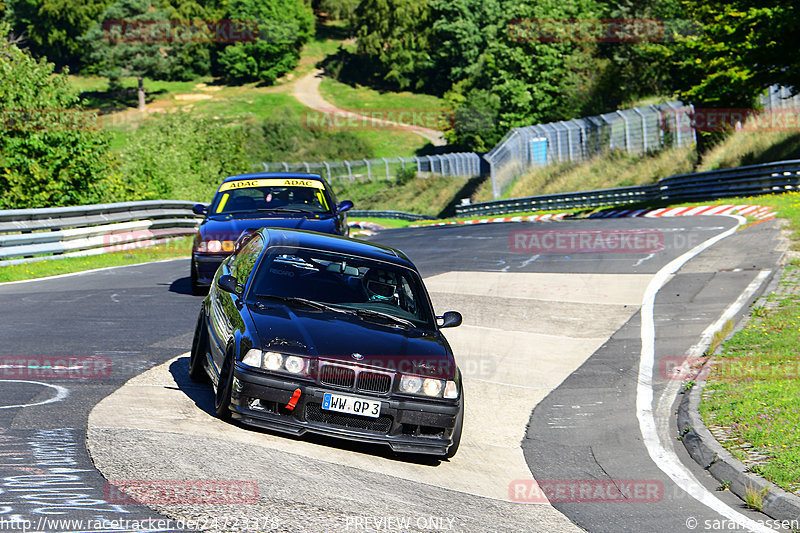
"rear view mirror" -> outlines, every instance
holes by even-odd
[[[337,214],[340,213],[344,212],[350,209],[354,206],[353,202],[349,200],[345,200],[338,204],[336,211]]]
[[[203,204],[197,203],[199,204],[195,204],[192,208],[193,213],[199,215],[205,215],[207,212],[207,207]]]
[[[236,278],[230,275],[221,275],[217,282],[218,287],[224,291],[230,293],[237,295],[240,295],[240,286]]]
[[[459,312],[453,311],[448,311],[441,316],[436,318],[442,320],[442,324],[438,327],[442,328],[456,327],[462,324],[462,316]]]

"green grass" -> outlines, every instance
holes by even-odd
[[[736,440],[722,443],[736,456],[743,460],[746,455],[740,446],[744,443],[752,445],[752,450],[766,456],[766,460],[751,467],[752,471],[761,475],[787,490],[797,490],[800,486],[800,357],[797,348],[800,343],[800,297],[791,294],[778,300],[779,308],[759,320],[753,320],[725,344],[705,389],[714,392],[701,401],[700,412],[707,422],[728,428]]]
[[[325,78],[321,83],[320,92],[326,100],[341,108],[356,111],[395,112],[399,110],[413,110],[419,112],[435,112],[444,109],[444,102],[441,98],[431,95],[406,92],[383,92],[367,87],[358,86],[352,87],[335,79]],[[434,125],[418,124],[435,129]]]
[[[347,199],[353,201],[357,210],[391,210],[408,212],[436,217],[451,203],[458,193],[468,182],[468,178],[432,176],[427,178],[416,178],[403,185],[397,185],[393,182],[388,182],[384,179],[371,181],[332,180],[331,185],[340,200]]]
[[[69,257],[61,259],[53,259],[17,265],[0,266],[0,282],[14,281],[37,278],[107,267],[135,264],[191,256],[192,238],[181,238],[173,241],[155,246],[84,257]]]
[[[414,221],[387,218],[371,217],[364,217],[352,215],[348,218],[350,222],[356,221],[373,223],[385,227],[383,228],[391,229],[404,228],[412,225]]]

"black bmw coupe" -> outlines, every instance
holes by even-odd
[[[222,418],[232,417],[246,424],[297,435],[310,432],[360,441],[388,444],[395,452],[433,454],[445,459],[456,454],[461,437],[464,412],[462,377],[441,329],[460,325],[462,316],[453,310],[437,317],[417,269],[402,251],[372,243],[306,231],[266,228],[242,236],[234,253],[219,267],[198,318],[191,354],[190,375],[195,381],[213,381],[216,414]]]

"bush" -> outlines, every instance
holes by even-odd
[[[405,185],[417,177],[416,167],[408,166],[397,171],[396,178],[394,185],[399,187]]]
[[[37,61],[26,52],[2,39],[0,43],[0,145],[0,189],[4,190],[0,202],[0,208],[26,208],[75,205],[98,201],[100,197],[97,186],[110,177],[112,161],[108,154],[108,137],[96,128],[96,115],[82,109],[76,91],[70,86],[66,73],[53,75],[54,66],[44,60]],[[9,30],[7,25],[0,23],[0,35],[6,35]]]
[[[120,155],[123,182],[114,184],[123,195],[132,195],[128,199],[143,199],[164,198],[206,201],[224,177],[250,171],[250,162],[245,153],[246,132],[241,126],[228,124],[209,118],[199,117],[187,112],[175,112],[151,118],[141,124],[137,130],[130,135],[129,140]]]
[[[295,112],[288,109],[278,109],[250,133],[247,152],[254,157],[255,162],[287,162],[354,159],[359,159],[372,156],[373,148],[368,141],[348,131],[332,131],[321,129],[314,129],[305,125]]]
[[[302,0],[272,0],[268,3],[261,0],[232,0],[229,6],[229,17],[233,20],[259,20],[258,37],[253,42],[239,42],[225,47],[219,54],[218,61],[223,77],[230,81],[237,82],[260,81],[271,84],[280,76],[292,70],[298,63],[301,47],[313,36],[314,26],[314,16],[310,7]]]

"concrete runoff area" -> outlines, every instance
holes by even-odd
[[[172,479],[177,475],[208,479],[247,479],[261,482],[257,506],[165,505],[156,510],[174,516],[258,512],[279,519],[281,512],[297,513],[286,506],[287,500],[324,509],[293,517],[292,531],[343,529],[353,517],[370,513],[421,514],[457,515],[453,530],[481,530],[526,529],[554,531],[580,530],[559,512],[547,504],[527,505],[509,502],[509,486],[513,481],[533,479],[520,446],[533,408],[572,373],[638,310],[651,274],[582,274],[475,272],[448,272],[425,279],[437,313],[453,309],[465,315],[462,327],[444,330],[464,375],[466,411],[461,447],[453,460],[442,462],[398,459],[384,447],[351,444],[341,440],[309,437],[293,438],[223,422],[211,415],[211,388],[190,383],[186,374],[188,353],[133,378],[95,406],[88,419],[87,447],[98,469],[109,479]],[[409,483],[391,483],[392,487],[404,487],[400,494],[388,493],[383,487],[392,477]],[[340,492],[337,498],[320,499],[321,489]],[[258,470],[251,466],[263,463],[268,466]]]

